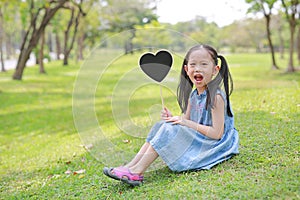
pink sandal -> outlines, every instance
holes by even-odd
[[[129,169],[125,167],[121,166],[120,167],[114,168],[109,168],[105,167],[103,170],[103,173],[109,177],[117,180],[121,180],[121,181],[133,186],[139,186],[142,184],[143,180],[143,176],[139,176],[141,175],[131,173]]]

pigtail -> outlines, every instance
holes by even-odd
[[[223,81],[223,84],[225,92],[227,105],[226,104],[227,110],[227,112],[228,116],[232,117],[233,115],[231,111],[229,97],[232,92],[233,85],[232,80],[232,79],[226,60],[223,56],[219,55],[217,55],[217,53],[211,49],[209,50],[214,53],[212,55],[216,65],[218,64],[218,57],[221,61],[221,67],[219,72],[215,78],[211,81],[208,83],[206,104],[206,109],[210,108],[214,108],[213,107],[215,99],[215,96]],[[230,80],[230,84],[229,86],[229,82]]]
[[[186,59],[185,59],[182,65],[181,73],[180,78],[180,82],[177,89],[177,100],[183,114],[184,113],[186,112],[189,99],[189,97],[193,87],[193,83],[192,82],[189,78],[186,72],[185,71],[183,66],[186,65],[187,62]]]
[[[216,56],[221,60],[221,68],[219,72],[223,80],[223,83],[226,96],[227,106],[227,114],[231,117],[233,116],[232,112],[231,112],[229,96],[231,95],[233,88],[233,84],[231,75],[229,71],[228,65],[225,58],[221,55]],[[230,86],[229,84],[230,81]]]

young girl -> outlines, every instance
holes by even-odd
[[[215,49],[207,45],[198,45],[191,48],[187,53],[184,59],[182,66],[180,81],[177,92],[177,99],[182,112],[182,116],[172,116],[171,112],[166,108],[161,113],[162,120],[153,126],[144,144],[136,156],[127,165],[114,168],[109,168],[105,167],[103,170],[104,174],[113,179],[120,180],[133,186],[140,185],[143,180],[143,175],[146,170],[155,159],[160,156],[170,169],[177,172],[192,170],[209,169],[219,163],[228,159],[238,152],[239,139],[237,130],[234,127],[234,120],[230,105],[229,96],[232,90],[232,82],[230,73],[225,58],[217,53]],[[221,59],[221,66],[218,65],[218,59]],[[220,89],[224,87],[224,92]],[[195,88],[192,92],[193,87]]]

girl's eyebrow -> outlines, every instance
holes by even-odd
[[[210,60],[208,59],[198,60],[194,60],[192,59],[187,62],[210,62]]]

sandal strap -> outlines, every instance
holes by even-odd
[[[136,174],[131,173],[129,169],[125,167],[121,167],[123,166],[115,168],[111,171],[113,171],[113,173],[121,179],[122,179],[127,176],[128,180],[135,181],[143,181],[143,176]]]

